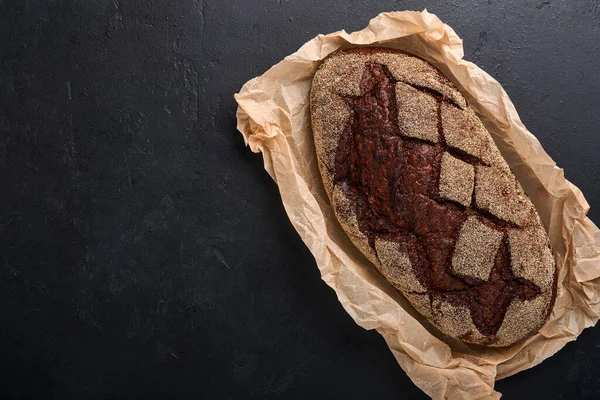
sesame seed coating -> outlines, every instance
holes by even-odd
[[[442,156],[439,189],[440,196],[445,199],[459,203],[466,207],[470,205],[473,191],[475,174],[473,166],[456,158],[446,152]]]
[[[494,260],[503,236],[502,232],[491,228],[482,223],[474,216],[470,216],[465,222],[461,228],[452,261],[452,266],[455,273],[462,276],[473,277],[485,281],[487,280],[494,265]]]
[[[531,300],[522,301],[519,299],[515,298],[508,308],[505,315],[503,322],[496,336],[496,345],[501,347],[509,345],[523,338],[523,332],[535,332],[540,326],[539,321],[546,319],[549,313],[548,303],[552,301],[553,294],[552,291],[545,291],[540,295]]]
[[[398,123],[401,134],[410,137],[416,138],[435,143],[439,141],[437,114],[437,102],[435,98],[429,94],[418,90],[399,81],[396,85],[396,95],[398,107]]]
[[[489,135],[480,121],[471,109],[462,110],[446,103],[442,103],[441,108],[441,116],[444,135],[447,145],[464,152],[472,156],[480,158],[485,148],[488,143],[485,137]]]
[[[382,272],[393,285],[405,291],[425,292],[427,290],[419,282],[411,264],[406,246],[400,243],[389,241],[382,239],[376,239],[375,244],[376,254],[381,263]]]
[[[476,166],[476,173],[475,198],[475,204],[478,208],[489,212],[496,217],[502,220],[516,225],[521,226],[532,212],[533,207],[530,201],[523,192],[518,182],[512,175],[508,175],[494,167]]]
[[[434,299],[432,307],[434,311],[433,317],[439,327],[450,336],[461,339],[469,339],[469,341],[484,341],[485,337],[480,333],[472,321],[471,312],[466,306],[457,306],[447,302]]]
[[[429,89],[439,93],[446,99],[456,104],[462,108],[466,107],[466,101],[462,95],[446,77],[438,70],[422,59],[399,52],[397,53],[387,53],[386,52],[373,54],[372,60],[377,63],[387,65],[392,75],[396,80],[410,84],[415,86]]]
[[[540,246],[539,243],[548,244],[548,239],[546,233],[542,227],[534,225],[533,227],[522,229],[512,229],[508,230],[508,236],[511,255],[511,264],[512,270],[515,276],[530,280],[537,285],[544,291],[551,291],[553,282],[553,273],[552,269],[554,259],[549,246]]]

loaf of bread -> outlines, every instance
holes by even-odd
[[[531,335],[540,329],[550,313],[556,293],[556,267],[548,238],[536,211],[482,123],[457,89],[440,71],[422,59],[399,51],[379,48],[362,48],[339,51],[326,58],[314,76],[310,100],[312,125],[321,175],[335,214],[347,235],[393,286],[397,288],[421,314],[443,333],[465,342],[490,346],[508,346]]]

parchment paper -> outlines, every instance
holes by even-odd
[[[463,59],[462,41],[453,29],[425,10],[421,12],[394,12],[380,14],[363,30],[349,34],[344,31],[318,36],[260,76],[247,82],[235,97],[238,103],[237,126],[252,151],[263,153],[265,168],[278,185],[283,203],[290,220],[314,256],[324,281],[335,290],[341,304],[357,323],[366,329],[376,329],[384,338],[402,368],[418,387],[434,399],[498,399],[501,395],[493,390],[495,381],[536,365],[556,352],[580,334],[584,328],[594,325],[600,316],[600,231],[586,216],[589,206],[580,190],[564,178],[563,172],[545,152],[538,141],[523,125],[512,103],[500,84],[477,66]],[[504,349],[489,349],[465,345],[446,337],[431,327],[376,270],[346,237],[332,212],[318,170],[309,116],[309,92],[313,75],[321,60],[338,48],[372,44],[401,49],[425,58],[439,68],[456,84],[484,122],[512,169],[537,208],[551,241],[558,267],[558,291],[555,305],[549,320],[537,334],[525,341]]]

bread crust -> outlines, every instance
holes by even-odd
[[[320,172],[335,214],[350,239],[377,268],[410,302],[414,308],[445,334],[465,342],[496,347],[507,346],[528,337],[540,329],[551,311],[556,294],[556,267],[547,235],[534,207],[498,150],[489,134],[457,88],[437,69],[422,59],[397,50],[378,48],[360,48],[339,51],[326,58],[314,76],[310,98],[311,119]]]

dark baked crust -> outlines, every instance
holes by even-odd
[[[315,75],[311,92],[311,117],[321,175],[335,213],[342,226],[353,242],[394,286],[400,290],[416,309],[444,333],[463,341],[490,346],[506,346],[531,335],[543,325],[553,305],[556,291],[556,268],[548,239],[535,209],[499,152],[485,128],[455,86],[433,66],[421,59],[396,50],[373,48],[362,48],[336,52],[325,60]]]

